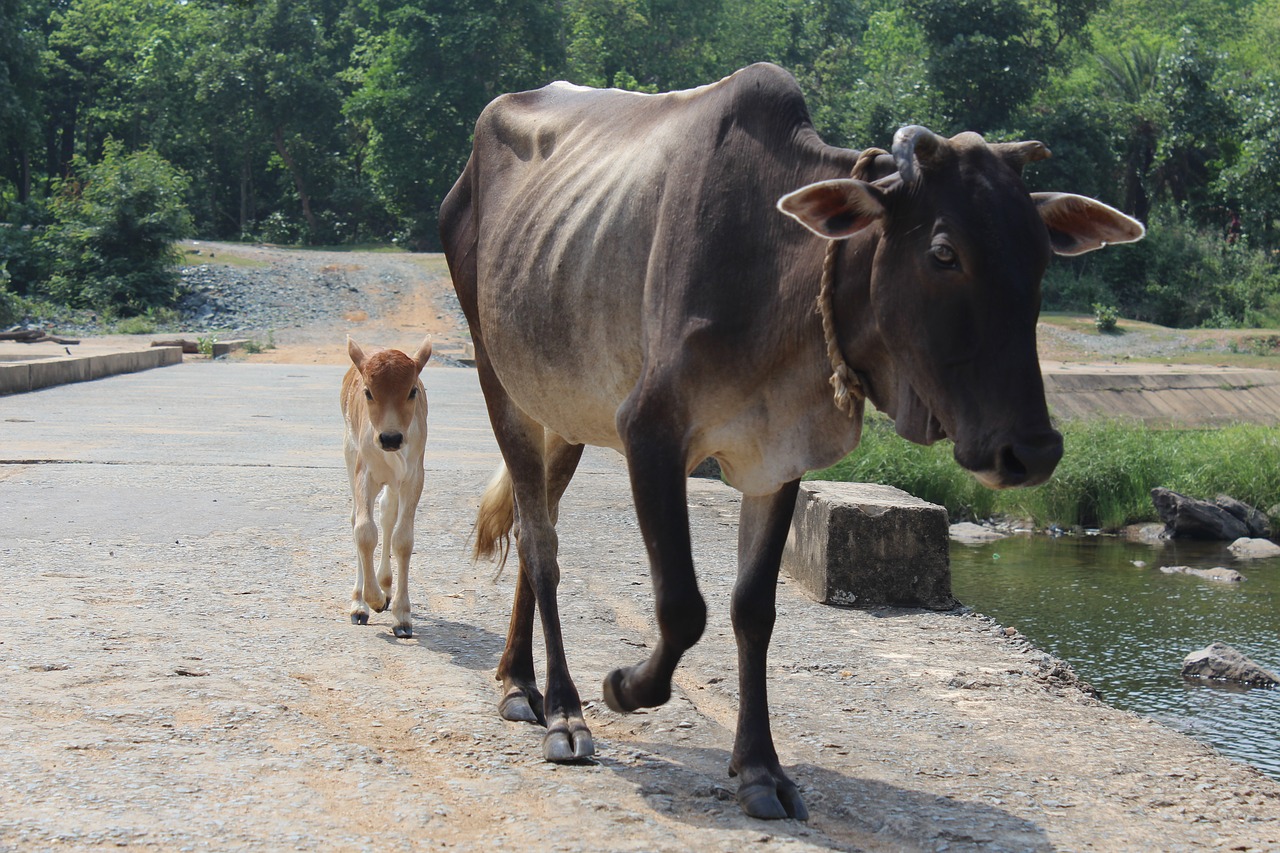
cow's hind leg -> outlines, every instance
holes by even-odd
[[[688,521],[685,449],[682,442],[665,437],[677,431],[662,428],[668,421],[659,413],[645,413],[643,404],[620,419],[638,520],[648,553],[660,636],[653,654],[641,664],[612,671],[605,679],[603,690],[605,702],[615,711],[624,712],[664,704],[670,697],[672,676],[682,655],[700,639],[706,620],[706,604],[697,586],[693,563]]]
[[[503,695],[499,708],[502,718],[512,721],[547,723],[543,711],[543,697],[537,688],[534,668],[532,635],[535,610],[535,600],[524,562],[521,558],[506,646],[497,671],[497,679],[502,682]],[[547,432],[545,442],[545,465],[548,508],[553,525],[557,521],[559,503],[577,467],[584,446],[571,444],[555,433]],[[517,552],[518,556],[519,523],[517,515]]]
[[[494,431],[512,480],[517,508],[517,552],[521,567],[512,624],[513,630],[527,631],[525,623],[515,621],[535,604],[541,618],[547,662],[546,688],[541,705],[547,730],[543,742],[544,757],[551,762],[583,760],[594,753],[593,739],[583,717],[580,696],[569,673],[558,612],[557,589],[559,581],[558,546],[548,495],[544,429],[516,407],[489,368],[477,341],[477,364]],[[523,678],[533,673],[516,673]]]
[[[738,648],[739,686],[739,715],[729,774],[740,777],[738,801],[749,816],[768,819],[791,818],[806,820],[809,814],[796,786],[781,769],[771,734],[766,683],[766,657],[775,620],[776,585],[781,556],[794,508],[799,483],[795,480],[771,496],[743,498],[740,516],[739,543],[739,572],[732,599],[731,615]]]

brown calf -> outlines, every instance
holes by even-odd
[[[351,519],[358,563],[350,613],[352,624],[368,624],[369,608],[381,613],[390,605],[396,638],[413,636],[407,587],[409,562],[414,543],[414,520],[424,481],[424,454],[427,435],[427,398],[419,375],[431,355],[432,345],[427,337],[412,357],[397,350],[372,348],[368,354],[353,340],[348,337],[348,351],[353,364],[344,378],[340,403],[346,425],[344,451],[353,499]],[[378,542],[378,528],[373,517],[374,502],[380,495],[383,544],[376,579],[373,570],[373,554]],[[397,576],[392,597],[391,554],[397,559]]]

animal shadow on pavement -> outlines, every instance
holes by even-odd
[[[831,850],[854,851],[867,849],[976,851],[1011,850],[1046,853],[1055,849],[1039,826],[995,807],[978,802],[958,800],[855,777],[810,764],[788,765],[787,771],[800,788],[810,811],[810,821],[757,821],[741,815],[742,822],[765,833],[788,837]],[[726,816],[739,817],[735,794],[738,782],[727,776],[730,752],[715,748],[679,746],[665,742],[635,743],[631,745],[648,753],[641,765],[621,763],[598,755],[597,762],[629,780],[654,811],[693,826],[724,829]]]
[[[456,622],[414,612],[414,619],[420,626],[410,641],[394,637],[390,631],[377,633],[378,638],[392,645],[402,645],[414,643],[434,652],[451,655],[453,664],[471,670],[493,670],[505,646],[505,637],[468,623]]]

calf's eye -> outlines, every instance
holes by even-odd
[[[372,392],[369,389],[365,389],[365,395],[367,400],[370,401],[374,400]]]
[[[410,390],[408,397],[411,400],[415,399],[417,395],[417,391],[416,387]]]

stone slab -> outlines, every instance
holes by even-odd
[[[180,347],[148,347],[143,349],[116,351],[94,351],[62,356],[51,356],[35,353],[29,360],[0,362],[0,396],[34,391],[40,389],[182,363],[182,352]]]
[[[814,481],[802,483],[781,566],[812,598],[822,603],[862,607],[895,606],[948,610],[957,604],[951,592],[948,516],[945,509],[887,485]]]

